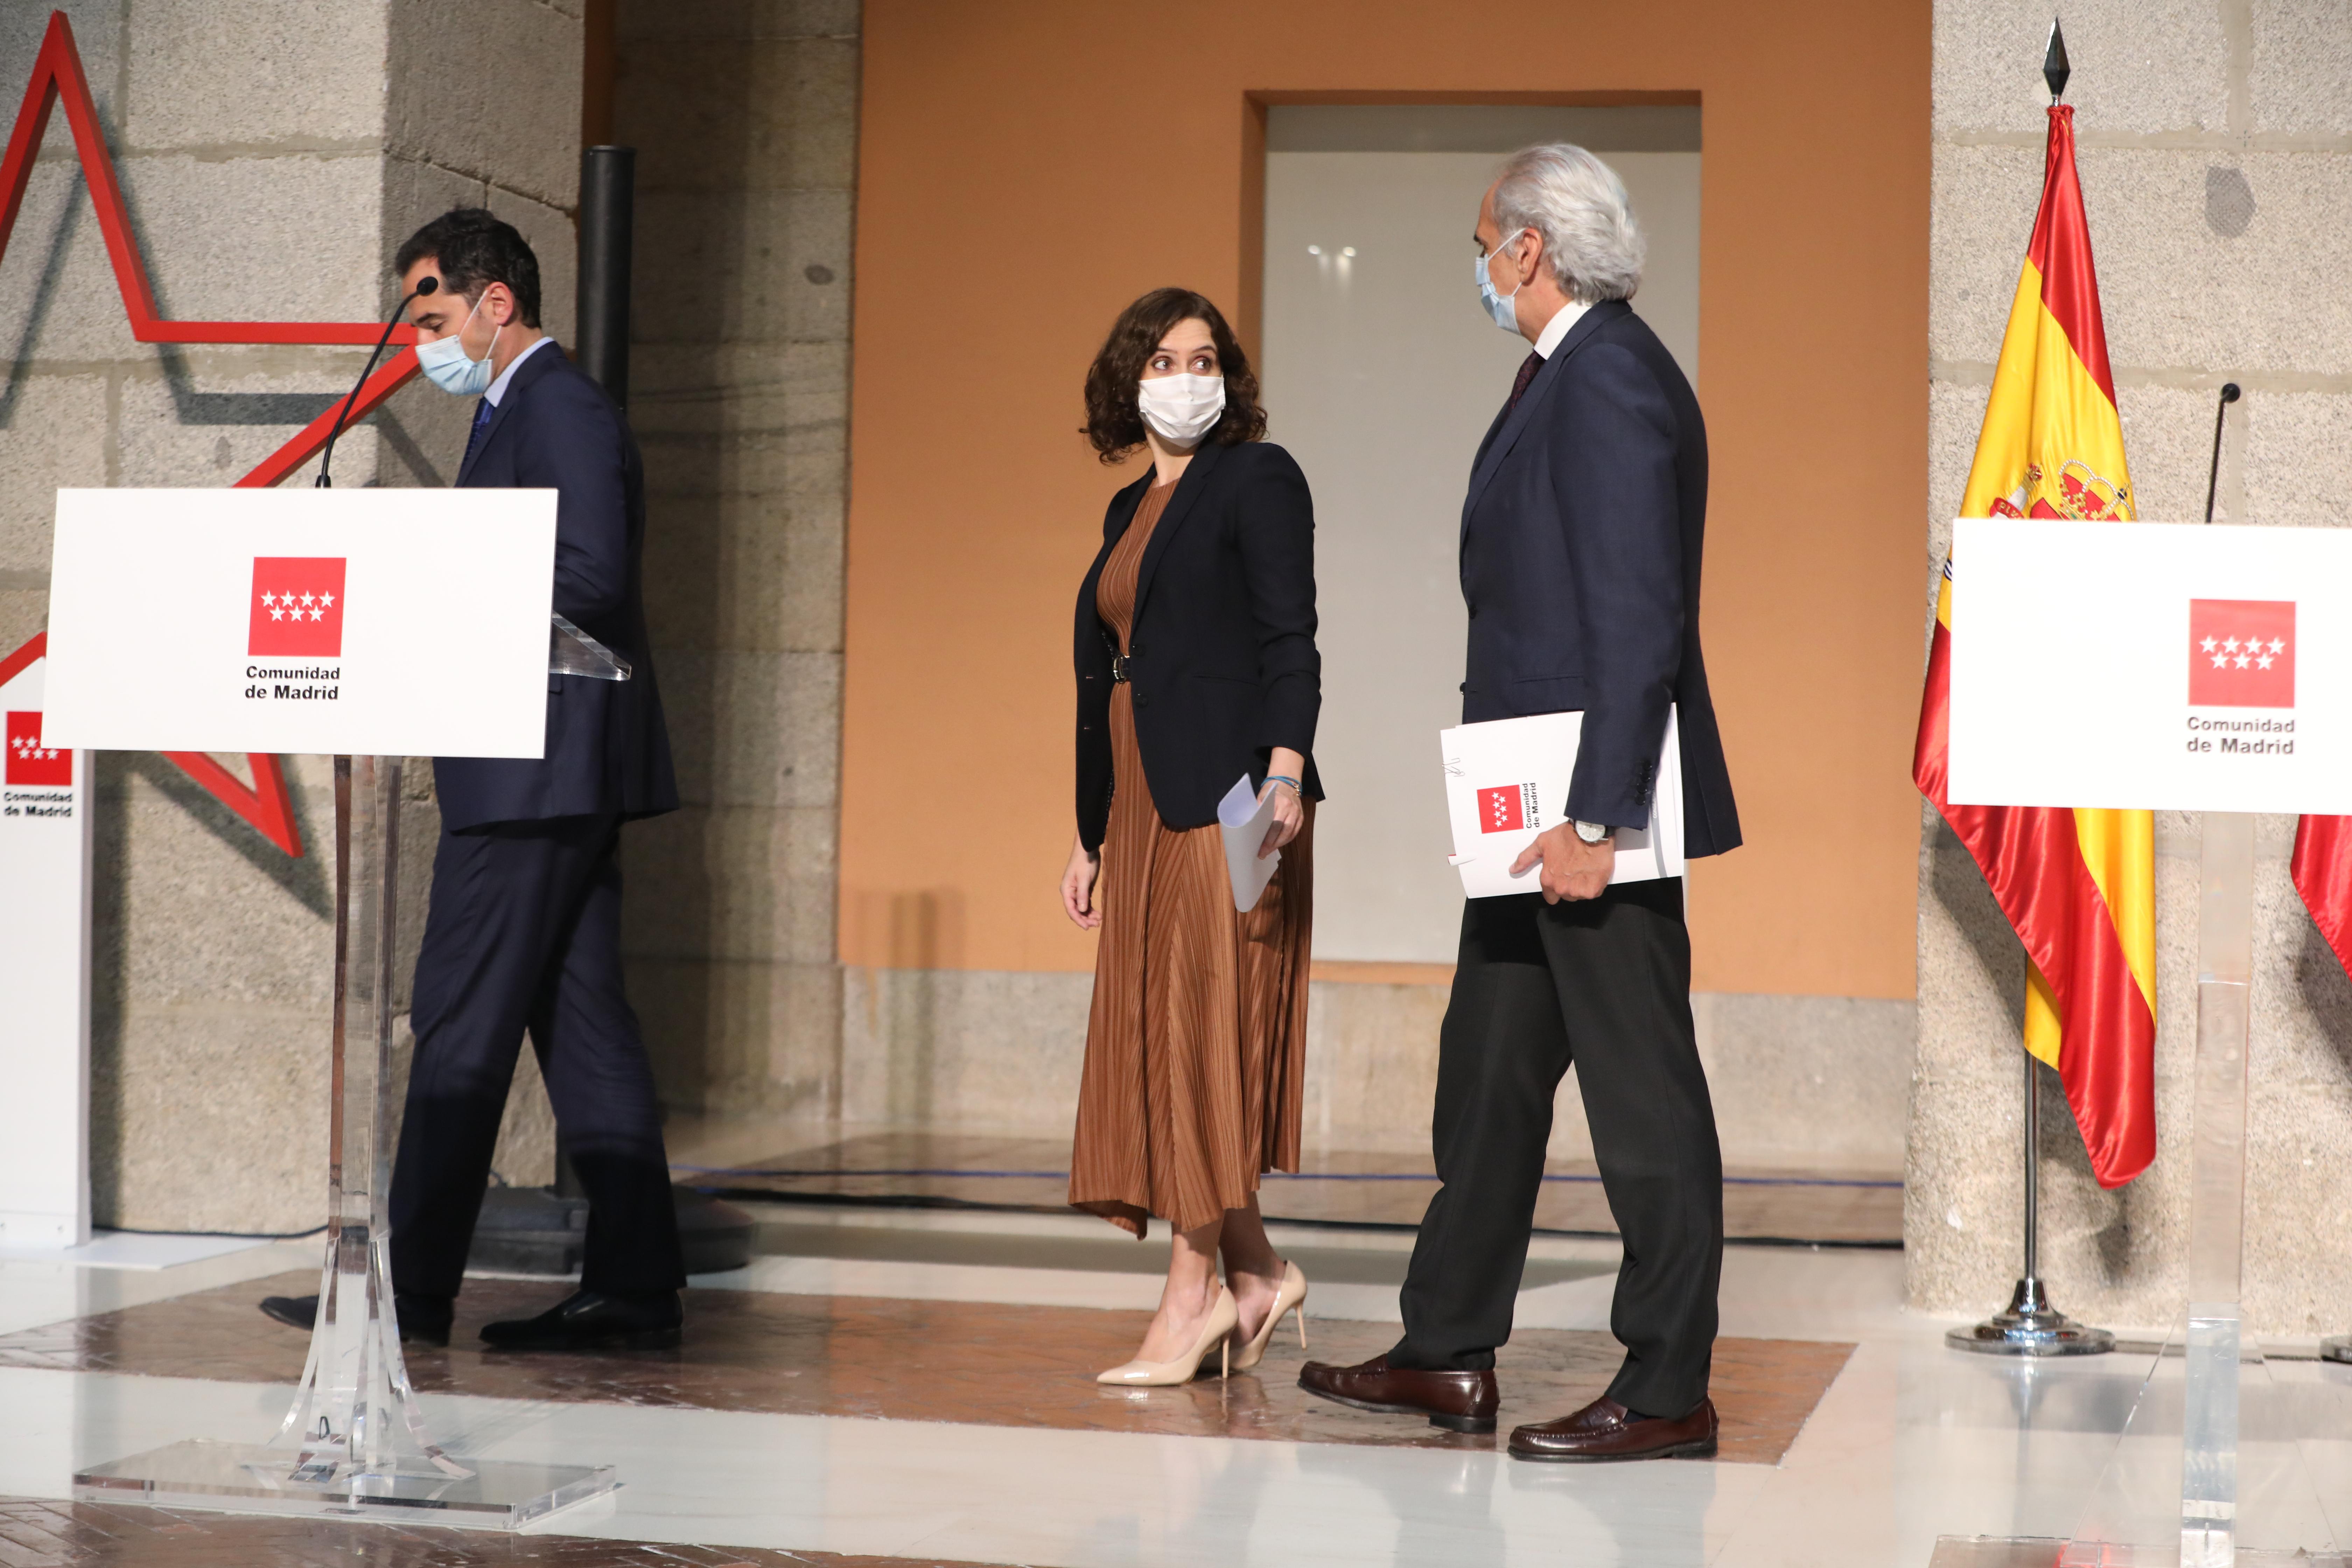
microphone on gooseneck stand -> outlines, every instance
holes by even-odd
[[[314,488],[331,488],[331,468],[335,441],[349,421],[357,398],[388,343],[391,333],[400,322],[407,304],[417,298],[432,295],[439,289],[439,279],[428,276],[420,281],[418,288],[396,305],[376,345],[331,429],[322,452],[320,471],[314,483]]]
[[[2221,458],[2223,428],[2228,405],[2239,399],[2242,391],[2235,383],[2225,383],[2220,392],[2210,468],[2209,475],[2209,489],[2203,521],[2209,525],[2212,521],[2218,487],[2218,474]]]

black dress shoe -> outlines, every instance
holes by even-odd
[[[489,1323],[481,1331],[481,1339],[493,1349],[521,1351],[573,1351],[595,1349],[666,1349],[679,1346],[682,1339],[682,1308],[677,1291],[667,1291],[644,1296],[619,1296],[583,1289],[535,1318]]]
[[[1433,1426],[1464,1433],[1483,1434],[1496,1430],[1499,1397],[1494,1372],[1427,1371],[1391,1368],[1385,1354],[1349,1367],[1308,1361],[1303,1365],[1297,1383],[1307,1392],[1346,1405],[1376,1412],[1425,1415]]]
[[[403,1343],[432,1348],[446,1348],[449,1340],[454,1314],[454,1302],[447,1298],[415,1295],[397,1295],[394,1303]],[[268,1297],[260,1302],[261,1310],[274,1321],[308,1331],[315,1328],[319,1301],[317,1295],[296,1297]]]
[[[1697,1407],[1678,1419],[1643,1417],[1605,1396],[1564,1417],[1517,1426],[1507,1443],[1513,1458],[1543,1461],[1591,1462],[1686,1457],[1713,1458],[1717,1452],[1718,1421],[1711,1399],[1703,1399]]]

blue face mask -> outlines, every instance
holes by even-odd
[[[415,353],[420,368],[430,381],[444,391],[458,396],[477,396],[486,392],[494,379],[492,368],[496,339],[494,331],[490,346],[479,361],[469,358],[461,342],[462,334],[481,307],[479,299],[458,331],[415,345]]]
[[[1490,265],[1493,257],[1528,231],[1521,229],[1504,239],[1495,251],[1474,258],[1476,284],[1484,308],[1500,329],[1517,334],[1519,331],[1515,306],[1517,285],[1510,295],[1503,295],[1496,289],[1491,275]]]

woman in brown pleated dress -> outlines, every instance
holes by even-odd
[[[1061,888],[1068,917],[1100,935],[1068,1201],[1142,1237],[1154,1215],[1175,1233],[1162,1300],[1134,1361],[1100,1374],[1103,1382],[1150,1386],[1190,1380],[1206,1358],[1239,1370],[1255,1365],[1281,1317],[1297,1310],[1303,1344],[1305,1277],[1276,1254],[1264,1230],[1255,1196],[1262,1172],[1297,1169],[1312,896],[1312,803],[1322,795],[1310,754],[1319,704],[1310,495],[1296,462],[1263,437],[1255,377],[1217,307],[1191,290],[1160,289],[1133,303],[1118,321],[1087,377],[1087,436],[1106,464],[1144,447],[1151,468],[1110,500],[1102,547],[1078,595],[1075,647],[1078,697],[1076,837]],[[1272,879],[1246,911],[1237,911],[1217,806],[1239,783],[1272,809],[1258,856],[1280,856]]]

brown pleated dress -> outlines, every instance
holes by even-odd
[[[1313,805],[1254,910],[1235,912],[1219,826],[1171,830],[1160,818],[1138,748],[1131,687],[1117,683],[1110,700],[1114,787],[1096,894],[1103,920],[1074,1143],[1069,1202],[1142,1237],[1153,1215],[1181,1230],[1198,1227],[1247,1205],[1265,1170],[1297,1170],[1309,964]],[[1097,609],[1124,654],[1128,647],[1140,562],[1174,485],[1150,489],[1099,576]]]

